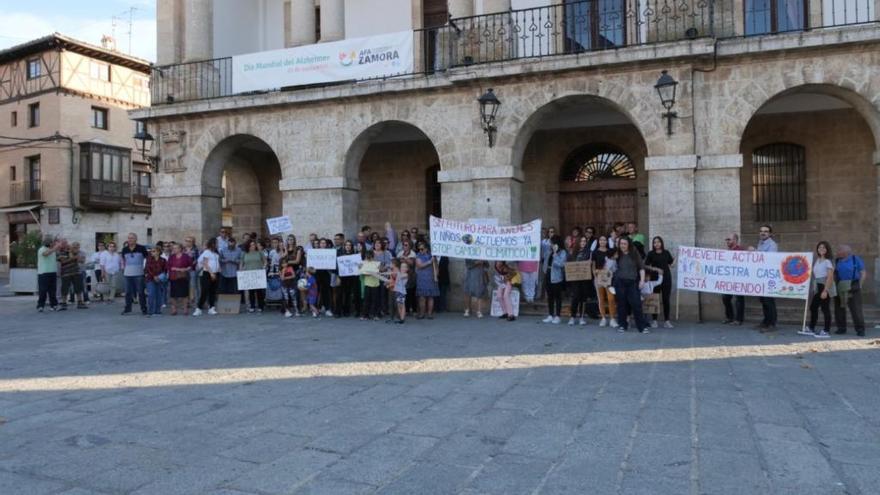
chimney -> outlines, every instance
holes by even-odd
[[[107,35],[103,35],[101,39],[101,44],[102,48],[113,51],[117,51],[116,44],[116,40],[111,36]]]

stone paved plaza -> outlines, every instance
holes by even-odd
[[[876,336],[805,340],[790,327],[768,337],[750,329],[686,323],[648,335],[620,334],[607,328],[540,325],[533,316],[511,324],[450,315],[402,326],[334,319],[283,319],[274,314],[221,317],[120,317],[119,306],[37,315],[31,298],[0,299],[0,494],[252,494],[445,493],[476,494],[874,494],[880,486],[880,344]]]

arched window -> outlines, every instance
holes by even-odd
[[[575,150],[569,157],[563,169],[561,178],[561,182],[586,182],[601,179],[636,179],[636,172],[632,160],[620,150],[612,146],[604,145],[589,145]]]
[[[772,221],[794,221],[807,220],[806,168],[804,147],[796,144],[786,143],[773,143],[755,149],[752,154],[753,204],[756,222]]]

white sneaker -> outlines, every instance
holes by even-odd
[[[657,320],[652,320],[650,325],[652,329],[653,328],[658,328],[659,325],[658,324]]]
[[[573,317],[569,319],[568,324],[569,326],[573,326],[575,323],[575,317],[574,319]]]
[[[553,321],[553,317],[551,316],[547,316],[546,318],[541,321],[544,323],[552,323]]]
[[[211,315],[216,315],[218,314],[215,308],[216,307],[211,307],[210,309],[209,307],[208,314]]]
[[[192,316],[197,317],[202,315],[202,310],[198,308],[196,308],[192,314]]]
[[[600,322],[599,325],[601,327],[606,327],[608,323],[608,319],[603,317]]]
[[[466,309],[463,314],[463,317],[467,318],[470,317],[470,313],[469,309]]]
[[[824,339],[829,338],[830,336],[828,333],[823,330],[818,333],[815,333],[814,336],[815,338]]]
[[[561,323],[561,319],[557,316],[552,319],[552,323],[555,324],[559,324]]]
[[[615,318],[612,318],[610,321],[610,327],[612,328],[616,328],[619,326]]]
[[[248,308],[248,313],[254,313],[255,311],[255,309],[253,308]]]
[[[587,325],[587,321],[583,318],[580,318],[579,322],[580,323],[578,324],[582,326]]]
[[[326,309],[325,316],[330,317],[334,316],[333,315],[332,311]]]
[[[286,310],[284,316],[286,318],[291,318],[293,316],[291,312],[288,310]]]
[[[666,320],[664,324],[664,328],[670,329],[675,327],[673,325],[670,320]]]

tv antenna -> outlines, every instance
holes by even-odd
[[[112,17],[112,37],[116,40],[116,29],[118,21],[124,21],[127,14],[128,18],[127,21],[128,29],[126,33],[128,36],[128,54],[131,54],[132,50],[132,46],[133,18],[135,11],[140,10],[136,7],[132,6],[126,11],[124,11]]]

